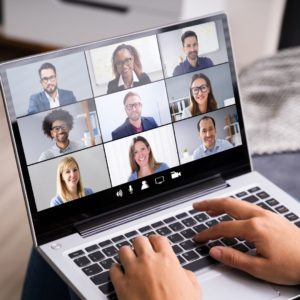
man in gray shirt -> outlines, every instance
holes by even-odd
[[[193,160],[197,159],[211,155],[219,152],[233,148],[233,145],[229,142],[223,139],[216,139],[216,128],[215,121],[212,117],[208,116],[205,116],[201,118],[197,124],[197,128],[199,133],[200,141],[201,139],[202,143],[199,147],[197,147],[193,153]]]
[[[45,135],[51,139],[55,141],[55,144],[50,148],[46,150],[40,155],[39,160],[40,161],[48,159],[73,152],[81,149],[85,146],[83,144],[69,140],[69,133],[73,126],[73,116],[67,111],[61,109],[59,110],[55,110],[46,115],[43,121],[42,128]]]

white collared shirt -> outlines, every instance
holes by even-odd
[[[135,72],[133,70],[133,80],[131,86],[125,88],[127,88],[133,87],[133,83],[135,82],[139,82],[139,80]],[[118,86],[121,87],[119,86],[123,86],[125,87],[125,84],[123,80],[122,76],[120,76]]]
[[[57,93],[55,99],[53,100],[54,99],[45,92],[45,94],[50,104],[50,107],[51,109],[56,108],[60,106],[59,99],[59,94],[57,89]]]

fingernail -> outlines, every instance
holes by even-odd
[[[222,253],[221,249],[217,247],[214,247],[210,249],[209,255],[217,260],[221,260],[222,254]]]

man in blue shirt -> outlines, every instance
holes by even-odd
[[[141,116],[142,110],[142,103],[140,97],[137,93],[132,92],[128,92],[125,96],[123,102],[126,114],[128,116],[123,124],[121,125],[112,132],[112,138],[113,140],[121,138],[127,136],[135,134],[158,127],[156,122],[153,117],[145,117]]]
[[[193,153],[193,160],[198,159],[223,151],[233,148],[232,144],[225,140],[221,139],[216,139],[216,130],[215,121],[212,117],[208,116],[205,116],[201,118],[197,124],[197,128],[199,133],[200,141],[201,139],[202,143],[198,148],[197,147]]]
[[[210,67],[214,65],[211,59],[207,57],[199,57],[198,55],[198,51],[199,47],[198,40],[196,33],[192,31],[186,31],[181,37],[182,44],[183,48],[183,52],[185,53],[186,57],[186,59],[178,65],[175,68],[173,72],[173,76],[181,75],[189,72],[193,72],[202,69]]]

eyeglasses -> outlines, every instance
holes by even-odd
[[[137,103],[129,104],[125,105],[126,109],[130,111],[134,109],[132,108],[136,109],[140,107],[141,106],[141,102],[135,102]]]
[[[198,94],[200,90],[203,94],[204,93],[208,91],[208,86],[204,84],[204,85],[193,87],[192,86],[191,90],[193,94]]]
[[[116,61],[115,63],[117,67],[123,67],[124,65],[128,66],[130,65],[132,61],[132,57],[129,57],[122,61]]]
[[[63,125],[59,126],[55,126],[50,129],[58,133],[60,130],[64,131],[68,128],[67,125]]]
[[[53,75],[49,77],[42,77],[41,80],[43,83],[47,83],[48,81],[53,82],[55,82],[53,81],[57,78],[55,77],[57,76]]]

